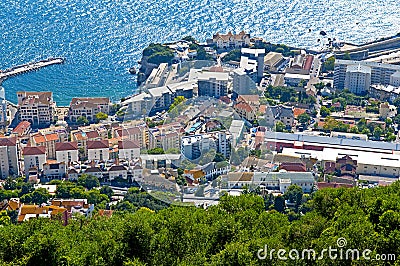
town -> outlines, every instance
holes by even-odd
[[[156,198],[158,204],[191,204],[204,207],[217,204],[222,194],[237,195],[250,192],[279,198],[299,188],[302,195],[309,194],[321,188],[358,187],[367,189],[378,186],[386,186],[398,180],[400,175],[399,109],[400,105],[400,37],[396,36],[360,46],[331,40],[320,50],[303,49],[273,44],[242,31],[238,33],[216,33],[203,44],[189,36],[175,42],[166,44],[151,44],[144,50],[137,76],[139,92],[113,103],[106,97],[74,97],[67,107],[57,106],[51,91],[18,91],[16,104],[6,101],[6,90],[2,87],[0,91],[0,125],[3,131],[0,141],[0,174],[2,184],[0,209],[15,212],[15,220],[21,222],[38,217],[50,217],[61,214],[66,222],[77,213],[88,216],[96,209],[104,215],[127,208],[124,202],[127,195],[143,191]],[[281,208],[291,207],[298,211],[298,202],[288,197]]]

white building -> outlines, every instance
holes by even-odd
[[[400,70],[394,73],[390,76],[390,85],[397,87],[400,87]]]
[[[241,54],[240,67],[246,69],[250,69],[254,67],[257,73],[257,77],[259,80],[263,77],[264,65],[265,49],[258,49],[242,48],[241,50]]]
[[[79,160],[78,142],[62,142],[60,143],[56,143],[55,147],[56,153],[56,158],[57,162],[63,162],[68,163],[80,161]]]
[[[371,83],[371,67],[359,64],[357,65],[351,65],[347,67],[346,73],[345,84],[345,88],[349,89],[352,93],[359,94],[365,93],[369,90]]]
[[[239,95],[248,94],[253,91],[257,89],[255,81],[257,80],[257,72],[249,71],[248,71],[243,68],[238,68],[233,71],[233,92]]]
[[[37,177],[39,173],[40,174],[43,169],[43,165],[45,164],[47,160],[47,156],[45,147],[44,146],[41,146],[37,147],[25,147],[23,151],[25,176],[30,178],[31,176],[33,177]]]
[[[118,141],[118,153],[119,159],[133,160],[133,159],[141,157],[140,156],[140,146],[135,142],[134,142],[127,139],[126,140]]]
[[[93,161],[105,161],[109,160],[109,144],[108,140],[100,140],[96,141],[88,141],[87,144],[88,156],[88,160]]]
[[[250,45],[250,34],[245,33],[247,32],[242,31],[238,34],[234,34],[230,31],[226,34],[222,34],[218,33],[214,34],[212,39],[208,40],[207,39],[207,43],[214,44],[219,48],[225,49],[229,48],[233,48],[246,47]]]
[[[47,161],[43,166],[43,175],[47,178],[54,179],[58,179],[65,178],[67,175],[67,170],[66,163],[64,162],[59,162],[61,163]]]
[[[240,120],[233,120],[229,129],[230,134],[231,132],[232,138],[232,145],[235,146],[242,140],[245,127],[244,121]]]
[[[52,96],[52,92],[25,92],[21,91],[17,93],[18,103],[19,119],[22,121],[27,121],[36,126],[50,125],[54,121],[55,103]]]
[[[121,178],[127,180],[128,171],[127,170],[124,166],[120,165],[114,165],[108,170],[109,176],[109,180],[111,181],[117,178]]]
[[[108,114],[110,109],[110,99],[105,97],[97,97],[99,98],[91,97],[86,97],[84,98],[73,98],[71,101],[69,111],[69,117],[70,121],[75,122],[77,121],[78,117],[84,117],[90,121],[96,121],[96,115],[100,112]]]
[[[0,178],[4,179],[10,176],[18,176],[19,174],[18,161],[18,157],[16,139],[15,137],[11,138],[0,138]]]
[[[187,159],[192,160],[199,158],[202,154],[211,150],[215,150],[215,151],[223,154],[227,158],[229,158],[231,150],[230,143],[230,134],[229,136],[223,131],[218,131],[211,134],[202,134],[190,136],[186,136],[181,138],[181,152]]]

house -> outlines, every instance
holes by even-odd
[[[92,122],[96,120],[96,114],[101,112],[109,115],[110,107],[110,99],[106,97],[97,97],[99,98],[92,97],[84,98],[74,98],[71,100],[68,117],[71,122],[75,123],[79,117],[84,117],[88,120]]]
[[[40,146],[36,147],[25,147],[23,151],[24,163],[24,170],[25,176],[29,178],[29,180],[32,175],[32,178],[36,177],[40,174],[43,169],[43,166],[47,160],[46,148],[43,146]]]
[[[103,177],[103,172],[105,171],[103,171],[98,167],[90,167],[86,169],[84,173],[90,175],[95,176],[100,179],[104,178]]]
[[[136,143],[141,147],[139,148],[147,148],[148,142],[149,142],[148,138],[148,130],[147,126],[141,125],[123,125],[120,127],[116,127],[118,128],[113,129],[113,137],[118,139],[124,140],[126,139],[132,141]]]
[[[137,180],[142,178],[143,174],[143,169],[140,165],[136,164],[135,166],[131,167],[132,180]]]
[[[238,113],[241,118],[245,119],[250,122],[254,122],[252,121],[256,120],[256,108],[254,108],[249,104],[245,102],[238,102],[240,103],[236,103],[233,108]]]
[[[109,144],[108,140],[99,140],[97,141],[87,141],[87,148],[88,160],[93,161],[105,161],[109,160]]]
[[[302,163],[296,162],[284,162],[280,164],[279,169],[288,171],[289,172],[305,172],[307,171],[306,166],[306,164],[301,162]]]
[[[30,122],[32,126],[48,126],[54,121],[55,103],[53,100],[52,92],[28,92],[20,91],[17,92],[18,104],[18,117],[20,121],[26,121]]]
[[[280,121],[288,128],[290,128],[294,126],[294,116],[293,107],[290,107],[282,105],[278,105],[276,106],[270,106],[267,110],[264,116],[265,117],[266,125],[271,126],[275,126],[276,122]]]
[[[58,162],[51,160],[47,160],[47,162],[43,164],[43,176],[49,179],[61,179],[66,177],[67,176],[66,163],[64,162]]]
[[[349,175],[354,177],[356,176],[357,168],[357,160],[353,160],[349,155],[345,155],[345,156],[336,159],[336,171],[341,175]]]
[[[128,176],[128,171],[126,167],[121,165],[114,165],[110,167],[108,171],[109,175],[109,180],[111,181],[118,178],[121,179],[121,178],[127,180]]]
[[[237,103],[244,102],[250,105],[251,106],[255,107],[259,107],[260,105],[260,101],[259,95],[255,94],[257,95],[239,95],[237,99],[236,100]]]
[[[79,175],[76,169],[72,168],[67,171],[67,176],[68,180],[78,180],[79,176]]]
[[[59,162],[63,162],[68,163],[80,161],[79,160],[78,142],[63,142],[61,143],[56,143],[55,149],[56,151],[56,161]]]
[[[29,219],[34,218],[53,218],[66,212],[67,210],[66,208],[50,205],[51,206],[47,206],[29,205],[25,204],[20,207],[18,214],[18,222],[28,221]]]
[[[246,33],[245,31],[241,31],[241,32],[237,34],[233,34],[230,30],[227,34],[221,34],[217,32],[217,33],[213,35],[212,39],[208,39],[207,42],[208,44],[215,45],[218,47],[216,48],[225,49],[231,49],[243,47],[248,47],[250,44],[250,34]]]
[[[0,178],[4,179],[10,176],[19,176],[18,157],[17,141],[16,137],[9,137],[7,138],[0,138]]]

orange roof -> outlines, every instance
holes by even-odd
[[[17,133],[20,136],[25,133],[25,132],[31,125],[31,123],[27,121],[23,121],[19,123],[15,129],[14,127],[13,133]]]
[[[293,110],[294,117],[296,118],[300,115],[306,112],[308,110],[301,108],[296,108],[296,106]]]
[[[54,141],[58,140],[58,134],[54,133],[50,134],[46,134],[45,137],[46,141]]]
[[[46,140],[44,136],[39,133],[39,134],[34,135],[33,138],[33,139],[36,144],[38,143],[42,143],[46,142]]]
[[[247,111],[245,112],[249,112],[253,111],[253,110],[249,104],[242,102],[239,103],[234,106],[235,109],[241,109]]]

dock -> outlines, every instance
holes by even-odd
[[[10,77],[18,75],[37,70],[41,68],[57,64],[61,64],[64,63],[65,59],[60,57],[56,57],[58,58],[50,58],[34,62],[32,62],[17,66],[7,69],[3,71],[0,70],[0,83],[6,79]]]

